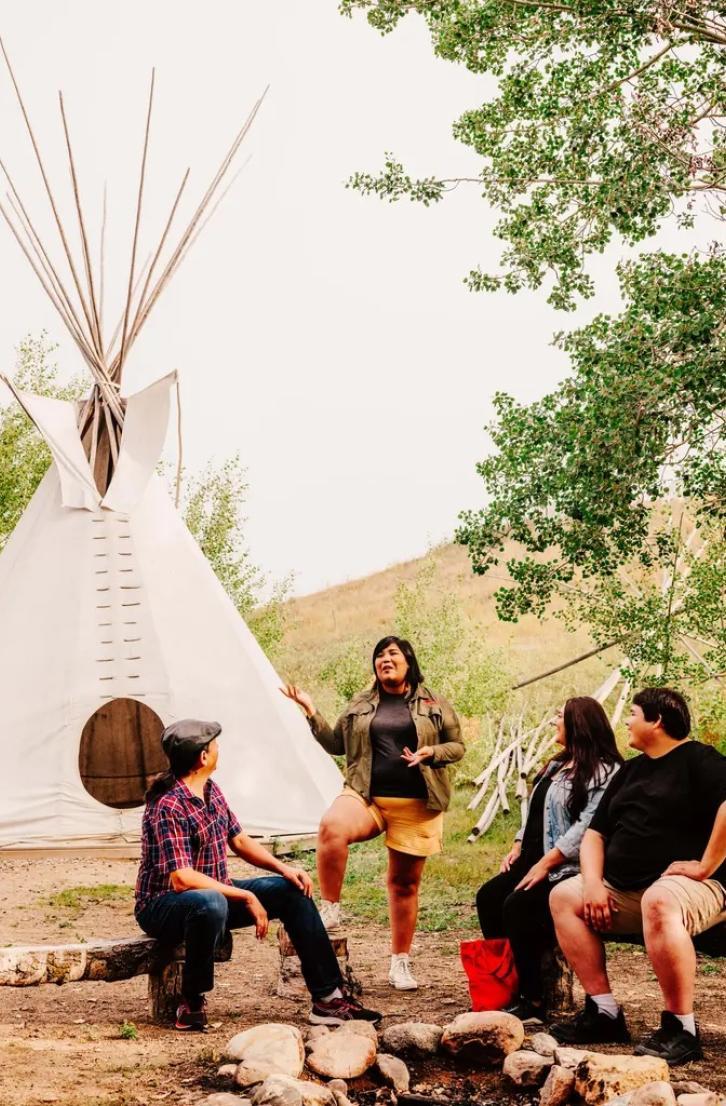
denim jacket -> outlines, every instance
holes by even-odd
[[[543,829],[543,846],[545,854],[555,847],[565,856],[565,862],[550,872],[548,878],[553,881],[576,874],[579,870],[579,851],[582,840],[603,794],[619,765],[602,765],[599,775],[590,780],[586,805],[577,820],[573,823],[566,807],[571,788],[568,774],[561,770],[558,762],[553,762],[535,785],[535,789],[546,779],[552,779],[545,799]],[[524,830],[522,826],[514,840],[521,840]]]

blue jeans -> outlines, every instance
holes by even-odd
[[[243,901],[227,899],[221,892],[210,890],[191,890],[183,892],[169,891],[153,899],[137,913],[137,922],[148,935],[171,947],[185,943],[185,959],[182,978],[182,993],[190,998],[213,989],[214,982],[214,953],[226,930],[252,926],[254,920]],[[314,901],[280,875],[233,881],[234,886],[251,892],[257,897],[271,919],[281,920],[298,954],[307,987],[314,999],[325,997],[342,985],[342,977],[336,957]]]

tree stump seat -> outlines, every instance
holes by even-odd
[[[92,940],[85,943],[57,945],[11,946],[0,949],[0,986],[24,987],[52,983],[59,985],[84,980],[114,982],[146,974],[148,978],[148,993],[151,1016],[157,1023],[165,1023],[173,1019],[181,994],[181,979],[184,956],[184,946],[169,947],[147,936],[112,940]],[[214,956],[216,961],[229,961],[232,953],[232,935],[228,933]]]
[[[281,923],[278,928],[278,948],[280,960],[278,978],[275,991],[280,998],[299,998],[307,994],[298,956],[293,944]],[[350,963],[347,935],[331,933],[330,938],[345,984],[352,995],[362,994],[362,987],[353,970]]]

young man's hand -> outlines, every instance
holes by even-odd
[[[313,884],[310,876],[304,870],[285,865],[281,870],[280,874],[294,885],[305,894],[305,896],[311,898],[313,894]]]
[[[252,892],[247,892],[245,896],[245,903],[254,921],[255,927],[255,935],[258,940],[262,940],[266,937],[269,926],[269,921],[267,913],[258,898]]]
[[[611,929],[613,920],[612,915],[619,912],[605,884],[601,881],[585,882],[584,889],[583,916],[587,925],[595,931],[606,931]]]
[[[708,871],[702,861],[693,860],[691,861],[678,861],[670,864],[668,868],[663,872],[663,877],[672,876],[683,876],[695,880],[702,881],[710,877]]]

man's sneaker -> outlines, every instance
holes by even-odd
[[[590,996],[586,996],[584,1009],[572,1020],[551,1025],[549,1031],[559,1042],[566,1045],[620,1043],[629,1043],[631,1038],[626,1025],[622,1009],[618,1009],[618,1015],[614,1018],[600,1012],[595,1002]]]
[[[536,1026],[543,1025],[544,1021],[544,1009],[542,1005],[535,1003],[523,996],[519,996],[518,998],[504,1008],[504,1012],[510,1013],[516,1017],[526,1025],[531,1026]]]
[[[178,1007],[176,1012],[175,1029],[202,1032],[206,1031],[207,1025],[206,1001],[203,995],[196,1000],[190,1000],[184,999]]]
[[[322,900],[320,908],[320,915],[326,930],[330,932],[341,926],[341,908],[339,902],[334,903],[326,900]]]
[[[418,984],[411,971],[410,965],[408,957],[396,959],[392,961],[389,975],[389,984],[399,991],[410,991],[418,989]]]
[[[665,1060],[669,1065],[673,1066],[704,1058],[698,1028],[695,1035],[684,1029],[679,1019],[672,1013],[665,1011],[661,1013],[661,1028],[636,1046],[633,1052],[637,1055],[654,1056]]]
[[[315,1000],[308,1019],[310,1024],[325,1025],[340,1025],[352,1021],[364,1021],[376,1024],[382,1019],[382,1013],[367,1009],[350,996],[345,995],[327,1001]]]

